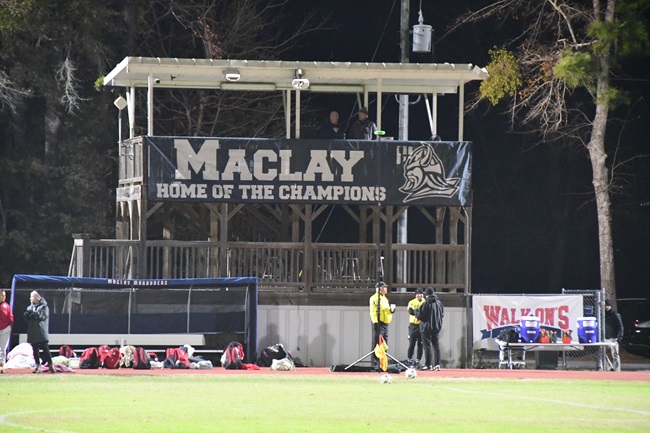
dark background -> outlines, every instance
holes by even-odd
[[[2,25],[16,23],[14,31],[1,34],[2,71],[30,95],[16,115],[4,107],[0,113],[0,216],[0,284],[7,287],[15,273],[63,274],[69,266],[72,233],[89,233],[95,238],[112,239],[115,220],[115,188],[117,184],[117,123],[113,89],[94,90],[95,79],[127,56],[193,57],[206,55],[196,36],[168,14],[172,5],[192,6],[193,2],[121,0],[99,6],[90,0],[71,2],[42,2],[22,18],[4,10]],[[472,290],[477,293],[558,293],[561,288],[596,288],[600,286],[597,226],[589,156],[581,144],[542,143],[519,125],[512,129],[506,102],[494,108],[483,102],[465,116],[464,138],[473,142],[473,209]],[[607,141],[610,168],[615,166],[612,201],[616,275],[618,297],[645,296],[650,286],[650,129],[650,78],[650,57],[628,59],[612,77],[612,83],[630,92],[630,103],[611,112]],[[400,0],[286,0],[285,8],[272,8],[286,20],[287,29],[301,25],[308,10],[316,10],[327,29],[305,34],[300,47],[282,54],[281,60],[373,62],[398,62],[399,58]],[[507,16],[503,23],[489,20],[454,28],[454,20],[465,12],[482,8],[489,0],[411,0],[410,27],[417,22],[417,11],[421,2],[425,24],[434,26],[434,54],[410,54],[410,61],[488,65],[490,49],[497,46],[517,47],[509,42],[522,33],[522,22]],[[77,70],[82,108],[73,114],[55,113],[61,124],[53,143],[46,142],[47,109],[64,110],[57,102],[62,94],[54,72],[69,49]],[[332,109],[337,109],[345,120],[353,116],[357,109],[353,95],[318,95],[309,100],[305,91],[303,130],[318,126]],[[438,132],[445,141],[457,139],[457,96],[438,97]],[[324,230],[315,232],[320,241],[335,240],[350,235],[345,214],[333,211],[324,218]],[[430,135],[423,101],[410,106],[409,139],[428,139]],[[389,136],[397,136],[397,103],[392,95],[384,95],[383,127]],[[409,243],[430,239],[416,216],[409,215]],[[467,102],[473,99],[479,83],[471,83],[465,86]],[[141,11],[139,22],[126,20],[130,9]],[[285,34],[272,25],[268,35]],[[156,116],[162,123],[169,119],[160,113]],[[259,39],[244,37],[246,44]],[[370,112],[377,106],[371,101]]]
[[[512,131],[505,103],[494,108],[483,103],[465,117],[464,139],[474,142],[473,184],[474,196],[472,283],[474,293],[533,292],[557,293],[563,288],[596,288],[600,286],[597,220],[589,159],[585,148],[580,145],[565,146],[543,143],[522,129]],[[608,128],[609,164],[629,161],[616,169],[614,180],[619,187],[612,196],[613,230],[618,298],[646,297],[650,286],[650,160],[649,108],[650,82],[646,75],[650,62],[647,57],[628,61],[623,68],[625,75],[614,77],[612,84],[631,92],[630,105],[612,111]],[[328,23],[332,28],[306,40],[304,48],[295,54],[294,60],[373,62],[398,62],[400,58],[399,38],[400,0],[364,0],[346,1],[325,0],[321,1],[296,1],[295,20],[310,7],[329,17]],[[470,8],[477,9],[483,1],[422,1],[424,23],[434,27],[434,54],[410,54],[410,62],[469,63],[484,66],[489,62],[489,49],[504,44],[520,31],[517,23],[488,21],[462,27],[449,34],[455,19]],[[457,136],[457,96],[438,97],[438,132],[444,140],[455,140]],[[313,102],[323,120],[331,108],[339,110],[342,120],[353,116],[356,108],[352,97],[331,95]],[[430,135],[424,102],[410,106],[409,139],[425,139]],[[385,94],[383,124],[388,136],[397,136],[397,101]],[[420,2],[411,0],[410,26],[417,24]],[[479,87],[477,83],[466,85],[466,100],[470,100]],[[418,224],[409,224],[409,242],[418,235]],[[327,228],[322,235],[336,237],[336,230]],[[370,107],[371,119],[374,109],[374,100]]]

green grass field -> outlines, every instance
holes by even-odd
[[[468,379],[425,377],[408,380],[402,375],[393,375],[394,381],[391,385],[379,384],[378,376],[335,373],[317,376],[292,373],[285,375],[172,375],[156,376],[122,375],[5,375],[0,378],[0,432],[283,432],[511,432],[522,433],[551,432],[555,433],[650,432],[650,382],[579,380]]]

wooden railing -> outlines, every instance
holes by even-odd
[[[438,291],[466,293],[465,245],[392,244],[389,252],[385,245],[317,243],[308,245],[311,260],[305,260],[307,246],[302,243],[276,242],[229,242],[223,258],[220,243],[204,241],[165,241],[93,240],[86,236],[79,236],[75,241],[69,271],[70,276],[106,278],[145,278],[149,279],[233,277],[238,276],[258,276],[260,289],[274,289],[320,291],[329,291],[370,288],[380,278],[386,279],[391,286],[407,289],[433,287]],[[142,269],[137,263],[146,263]]]
[[[142,137],[137,137],[122,141],[119,145],[119,157],[118,161],[119,181],[119,186],[123,187],[142,183],[143,179],[143,150]]]

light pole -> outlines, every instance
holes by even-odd
[[[400,63],[409,63],[409,30],[410,0],[401,0],[401,6],[400,29]],[[409,99],[408,95],[404,94],[399,96],[399,112],[398,135],[399,140],[404,141],[408,140]],[[398,219],[397,232],[397,242],[405,245],[408,241],[408,209],[405,209]],[[401,253],[401,257],[397,260],[397,277],[399,282],[406,283],[406,256]],[[398,290],[405,291],[403,287]]]
[[[410,50],[409,37],[410,29],[409,25],[410,11],[410,0],[401,0],[401,6],[400,29],[400,63],[410,63]],[[419,53],[431,51],[431,26],[423,25],[422,4],[420,0],[419,17],[419,24],[414,26],[413,33],[413,51]],[[398,132],[399,140],[407,141],[409,139],[408,135],[409,119],[409,96],[405,94],[399,96],[399,117]],[[408,209],[405,209],[398,219],[397,232],[397,241],[402,244],[408,243]],[[403,254],[397,261],[397,276],[400,282],[405,283],[407,266],[405,253],[401,253]],[[405,287],[400,290],[405,291]]]

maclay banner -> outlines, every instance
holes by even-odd
[[[524,316],[532,315],[540,318],[540,327],[549,330],[556,330],[560,336],[562,330],[571,330],[573,342],[578,342],[577,319],[583,316],[583,298],[579,295],[538,296],[530,295],[503,295],[499,296],[485,295],[473,295],[473,342],[474,350],[482,349],[499,350],[494,340],[502,330],[520,325],[520,319]]]
[[[318,140],[167,137],[145,137],[148,163],[147,196],[153,202],[313,203],[376,205],[396,205],[471,206],[471,142]]]

